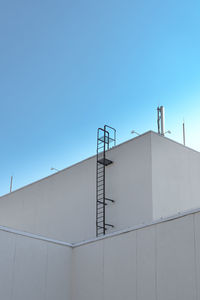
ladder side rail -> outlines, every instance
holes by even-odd
[[[96,236],[98,236],[98,201],[97,203],[98,199],[98,147],[99,133],[99,129],[98,127],[97,134],[97,156],[96,171]]]
[[[103,165],[103,233],[105,236],[105,165]],[[103,158],[105,162],[105,148],[106,146],[105,141],[106,137],[105,126],[104,127],[104,145]]]
[[[96,236],[100,235],[99,234],[99,221],[98,223],[99,219],[98,217],[99,213],[99,207],[101,208],[99,204],[101,204],[98,202],[99,198],[98,192],[99,180],[99,175],[98,177],[99,171],[98,173],[99,169],[99,165],[98,161],[99,157],[99,144],[100,132],[104,130],[102,128],[98,128],[97,133],[97,155],[96,172]]]
[[[104,163],[103,165],[99,163],[99,157],[103,155],[103,159],[105,159],[106,141],[106,134],[105,129],[99,128],[98,127],[97,138],[97,154],[96,175],[96,236],[98,236],[102,234],[105,234],[106,230],[105,219],[105,207],[106,203],[105,196],[105,167]],[[100,135],[101,131],[103,134],[103,147],[102,144],[102,138],[101,140]],[[103,216],[99,219],[99,212],[102,211]],[[99,151],[99,150],[103,148],[103,151]]]
[[[103,224],[104,230],[104,236],[106,232],[106,214],[105,210],[106,202],[105,190],[106,186],[105,183],[106,185],[105,180],[106,175],[105,172],[105,164],[103,170],[104,171],[104,175],[103,179],[104,179],[103,191],[103,195],[104,209],[104,216],[103,220],[104,226]],[[108,141],[108,150],[109,148],[109,133],[110,132],[106,131],[106,127],[104,125],[104,131],[105,129],[104,134],[104,162],[106,158],[106,144],[105,142],[107,137]]]

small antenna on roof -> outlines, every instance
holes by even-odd
[[[11,176],[10,185],[10,194],[12,192],[13,178],[13,176]]]
[[[183,144],[185,147],[185,124],[183,119]]]
[[[158,105],[157,110],[157,119],[158,133],[164,136],[165,134],[165,111],[163,106],[161,106],[159,107]]]

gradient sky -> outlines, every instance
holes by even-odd
[[[184,117],[186,126],[186,144],[200,151],[200,1],[170,0],[165,1],[151,0],[78,0],[42,0],[0,0],[0,7],[0,130],[1,148],[0,195],[9,192],[10,175],[14,176],[13,188],[15,189],[53,173],[51,167],[60,169],[96,153],[96,130],[106,123],[117,129],[118,143],[131,138],[130,130],[134,129],[141,133],[151,129],[156,131],[156,107],[164,104],[166,111],[166,128],[172,131],[171,138],[182,143],[182,122]]]

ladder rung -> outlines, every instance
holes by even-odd
[[[103,204],[104,206],[107,205],[107,204],[103,202],[98,200],[97,202]]]
[[[104,189],[104,185],[102,184],[98,186],[97,185],[98,191],[103,191]]]
[[[98,225],[97,227],[100,228],[107,230],[108,229]]]
[[[103,190],[104,190],[104,185],[102,184],[100,185],[98,185],[98,191]]]
[[[103,176],[99,176],[97,179],[97,182],[102,181],[104,181],[104,177]]]
[[[104,194],[104,189],[100,188],[102,189],[98,189],[97,194],[98,195]],[[101,194],[99,193],[102,192]]]
[[[104,193],[100,193],[96,195],[98,196],[97,197],[104,198],[103,196],[101,197],[101,195],[105,194]]]
[[[100,192],[103,192],[104,194],[104,189],[102,187],[100,190],[99,188],[97,194],[98,196]]]
[[[103,173],[104,170],[104,166],[103,165],[98,163],[98,169],[99,173],[101,170]],[[103,167],[102,168],[102,166],[103,166]]]
[[[102,207],[98,207],[99,214],[100,213],[102,213],[104,208],[104,206],[100,206]],[[97,201],[97,203],[98,203],[98,202]]]
[[[99,187],[104,186],[104,184],[100,184],[100,185],[97,186]]]
[[[98,172],[97,176],[98,175],[104,174],[104,171],[100,171],[102,170],[98,171]]]

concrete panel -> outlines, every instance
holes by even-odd
[[[72,268],[72,249],[64,246],[59,246],[55,244],[49,243],[47,246],[47,264],[46,287],[46,298],[44,299],[51,300],[71,300],[71,290],[72,284],[71,280]]]
[[[71,265],[72,261],[72,248],[62,245],[56,244],[46,241],[19,235],[12,233],[0,230],[0,299],[5,300],[51,300],[55,299],[62,300],[71,300],[71,279],[72,269]]]
[[[104,300],[111,300],[109,299],[122,300],[122,299],[131,300],[136,299],[137,292],[136,291],[136,274],[137,270],[136,257],[136,232],[131,232],[126,234],[125,234],[104,240],[104,260],[103,264],[104,268]]]
[[[15,235],[11,234],[9,234],[6,232],[0,231],[0,299],[5,300],[10,300],[12,295],[12,290],[14,276],[13,278],[13,268],[15,253]]]
[[[73,292],[73,300],[87,300],[92,299],[99,300],[103,300],[103,268],[104,264],[103,257],[103,241],[100,241],[86,245],[79,247],[73,249],[73,275],[72,279],[73,285],[72,284]]]
[[[200,300],[200,213],[195,213],[193,217],[194,217],[194,225],[195,223],[194,230],[194,235],[195,241],[194,245],[195,249],[195,261],[196,275],[196,279],[197,295],[197,299]]]
[[[194,300],[199,299],[200,291],[199,285],[200,275],[200,213],[196,213],[190,215],[157,224],[115,236],[106,238],[100,241],[96,241],[73,249],[74,254],[73,259],[74,262],[73,267],[73,300],[89,299],[108,300],[134,299],[139,300],[180,300]]]
[[[156,246],[156,237],[155,226],[150,226],[152,227],[145,228],[137,231],[137,300],[156,300]]]
[[[194,245],[194,229],[193,216],[191,215],[186,217],[163,223],[156,225],[157,229],[157,272],[156,276],[157,284],[157,296],[159,300],[175,300],[179,299],[184,300],[196,300],[195,268]]]
[[[14,274],[13,299],[16,300],[28,299],[31,300],[45,299],[45,283],[46,277],[47,259],[47,246],[45,242],[20,236],[16,236],[16,250],[14,268]]]
[[[166,138],[162,137],[155,133],[151,133],[152,157],[152,190],[153,212],[153,218],[156,219],[176,214],[188,210],[200,207],[200,187],[199,183],[200,173],[200,153],[186,147]]]

